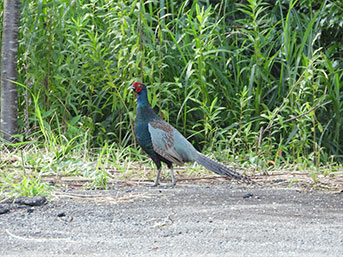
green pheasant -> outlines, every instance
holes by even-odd
[[[134,132],[138,143],[142,148],[150,157],[156,165],[158,170],[155,182],[153,186],[159,185],[159,179],[162,166],[161,162],[165,162],[171,170],[172,186],[176,185],[176,181],[173,170],[173,164],[182,165],[186,162],[196,162],[202,165],[206,168],[220,175],[237,179],[248,179],[238,172],[198,152],[186,138],[176,129],[156,114],[150,106],[147,95],[147,89],[145,85],[139,82],[135,82],[129,88],[133,89],[137,96],[137,105]]]

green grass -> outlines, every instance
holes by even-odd
[[[57,190],[69,185],[60,180],[63,178],[70,178],[77,188],[78,179],[89,181],[81,185],[86,189],[108,189],[107,180],[112,179],[123,181],[127,178],[140,177],[138,172],[133,172],[130,166],[135,166],[138,171],[137,164],[143,160],[136,150],[130,148],[120,149],[114,149],[114,146],[106,146],[101,149],[88,149],[86,151],[81,147],[76,147],[71,149],[66,154],[64,151],[65,146],[62,145],[56,146],[53,152],[50,146],[30,144],[10,150],[6,151],[7,147],[13,148],[13,145],[2,145],[0,164],[0,192],[4,195],[19,196],[50,195]],[[69,186],[73,187],[73,184]]]
[[[111,189],[122,183],[152,182],[156,175],[156,170],[152,161],[144,154],[132,147],[121,148],[114,145],[106,145],[100,149],[84,149],[81,145],[71,148],[68,152],[61,154],[66,146],[56,145],[53,151],[50,144],[27,144],[20,147],[2,143],[2,147],[0,163],[0,200],[9,197],[43,195],[51,198],[57,190],[81,188],[87,190]],[[206,154],[233,167],[241,172],[250,176],[256,174],[262,175],[275,173],[274,180],[279,174],[283,176],[289,172],[290,185],[301,180],[291,176],[294,171],[308,176],[306,184],[314,186],[325,186],[325,188],[335,188],[341,185],[332,183],[323,183],[322,178],[330,180],[342,173],[342,166],[332,161],[330,165],[317,167],[307,158],[300,158],[296,165],[285,160],[281,160],[281,156],[276,157],[264,152],[259,157],[253,152],[244,156],[233,156],[229,150],[224,150]],[[178,178],[185,179],[212,178],[213,174],[199,165],[189,164],[182,169],[176,168]],[[165,166],[161,176],[170,181],[170,170]]]
[[[26,192],[22,194],[44,194],[52,188],[42,182],[42,177],[49,175],[79,176],[91,179],[88,188],[107,188],[111,175],[106,171],[113,166],[126,178],[131,176],[126,168],[134,161],[143,161],[133,136],[133,124],[135,109],[135,98],[127,87],[135,80],[144,81],[149,87],[149,97],[153,107],[188,138],[199,150],[213,154],[221,161],[234,163],[247,169],[262,172],[293,166],[303,170],[314,170],[312,178],[316,181],[316,174],[326,174],[338,167],[342,164],[343,84],[342,6],[340,1],[286,1],[248,0],[243,4],[223,0],[211,5],[205,1],[165,1],[164,17],[160,16],[159,2],[134,0],[100,1],[34,0],[22,2],[18,71],[20,144],[10,146],[2,143],[1,148],[9,148],[11,153],[1,149],[0,170],[2,191]],[[26,165],[31,168],[12,168],[10,158],[16,155],[16,166]]]

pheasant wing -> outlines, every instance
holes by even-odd
[[[150,134],[153,146],[154,151],[166,159],[181,166],[184,163],[182,158],[176,150],[174,146],[174,129],[171,125],[161,119],[160,121],[155,121],[149,122],[148,127]]]

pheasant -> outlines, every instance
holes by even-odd
[[[135,82],[128,88],[135,92],[137,97],[137,102],[136,115],[134,127],[134,131],[137,142],[141,147],[149,156],[157,166],[157,175],[153,186],[158,186],[162,167],[161,162],[166,163],[171,172],[172,186],[176,186],[176,181],[173,169],[173,164],[182,165],[186,162],[196,162],[211,171],[220,175],[237,179],[246,179],[246,177],[238,172],[208,157],[197,151],[189,141],[176,129],[156,114],[151,107],[147,95],[147,88],[143,83]]]

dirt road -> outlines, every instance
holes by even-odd
[[[180,184],[171,189],[150,188],[143,186],[120,186],[110,191],[76,191],[60,192],[45,205],[37,207],[12,208],[10,212],[0,215],[0,256],[181,256],[343,256],[343,193],[324,191],[303,192],[297,189],[277,188],[235,184],[229,181],[211,184]]]

